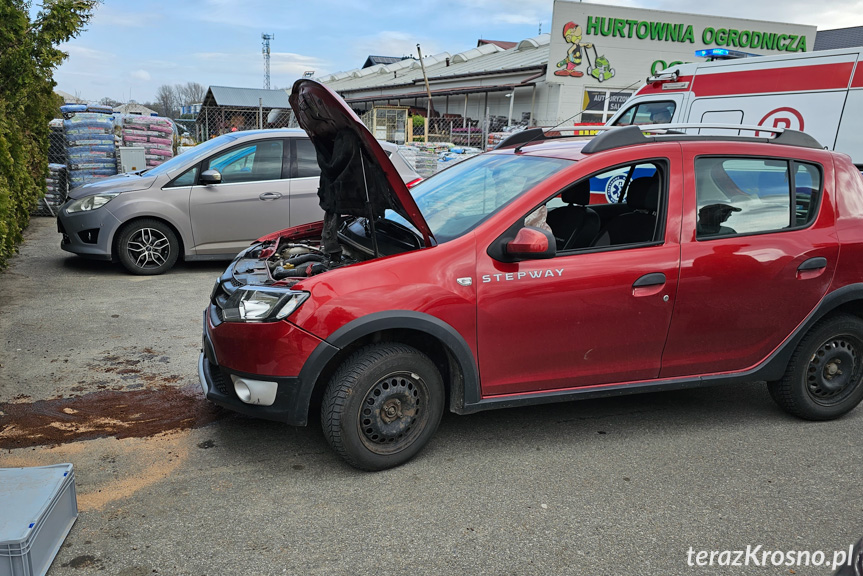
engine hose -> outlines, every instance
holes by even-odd
[[[300,255],[287,259],[286,263],[291,265],[297,267],[307,262],[313,261],[317,262],[321,262],[324,260],[324,256],[321,254],[303,254],[305,255]]]
[[[281,252],[295,248],[300,248],[310,251],[308,252],[313,252],[322,253],[322,249],[306,244],[293,243],[289,243],[281,246],[280,252]]]
[[[275,268],[272,273],[273,278],[276,280],[280,280],[284,278],[295,277],[307,277],[326,271],[328,268],[322,262],[314,262],[307,265],[291,269],[286,269],[280,266]]]

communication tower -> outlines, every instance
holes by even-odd
[[[262,51],[264,59],[264,89],[270,89],[270,40],[274,39],[274,34],[270,34],[262,33]]]

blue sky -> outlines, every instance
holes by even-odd
[[[281,1],[247,0],[145,0],[104,0],[84,33],[63,47],[70,57],[55,73],[58,88],[93,102],[105,97],[120,101],[152,101],[159,86],[197,82],[203,85],[263,87],[262,32],[276,35],[271,44],[271,87],[287,88],[308,69],[319,75],[360,67],[368,55],[416,55],[416,44],[420,43],[424,54],[456,53],[476,46],[477,38],[517,41],[537,34],[541,22],[543,32],[550,30],[553,0],[285,0]],[[637,7],[815,25],[820,29],[863,25],[863,0],[833,0],[819,3],[808,0],[730,0],[699,2],[688,0],[615,0],[602,3]]]

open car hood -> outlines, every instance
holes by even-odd
[[[423,237],[425,246],[434,245],[433,235],[409,191],[384,150],[354,112],[347,105],[343,99],[323,84],[307,79],[300,79],[295,82],[289,99],[300,126],[306,131],[315,147],[321,171],[319,196],[321,206],[326,212],[376,218],[383,216],[386,209],[395,211],[412,224]]]

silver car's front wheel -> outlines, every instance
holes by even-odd
[[[117,254],[120,261],[127,270],[134,274],[143,275],[154,275],[163,273],[170,269],[177,261],[179,254],[179,245],[175,233],[163,222],[151,219],[142,219],[127,224],[120,233],[117,242]]]

